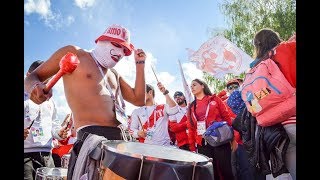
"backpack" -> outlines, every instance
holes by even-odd
[[[247,73],[246,74],[244,81],[242,85],[241,96],[245,103],[248,110],[257,120],[258,125],[265,127],[280,123],[286,120],[290,117],[296,114],[296,89],[292,87],[281,71],[276,63],[272,59],[268,58],[260,62]]]
[[[294,40],[293,37],[286,41],[282,42],[276,47],[272,50],[271,51],[269,55],[271,59],[275,61],[279,68],[286,78],[290,84],[294,87],[296,87],[296,43],[295,38]]]
[[[231,142],[234,136],[233,128],[232,127],[228,125],[226,121],[221,121],[219,122],[213,122],[213,124],[207,128],[206,132],[203,134],[203,138],[212,146],[215,147]]]

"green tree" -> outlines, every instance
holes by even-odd
[[[223,31],[219,29],[212,29],[211,36],[215,36],[218,34],[222,34],[245,52],[251,56],[253,56],[253,48],[252,41],[255,33],[263,28],[270,28],[278,32],[283,40],[286,40],[293,35],[294,32],[296,32],[296,0],[281,0],[283,1],[275,0],[223,0],[219,5],[221,11],[225,16],[229,28]],[[207,73],[204,73],[204,78],[208,84],[209,84],[213,87],[215,92],[221,91],[224,87],[225,82],[218,80]],[[234,76],[232,75],[226,75],[225,81]]]

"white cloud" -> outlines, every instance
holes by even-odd
[[[27,26],[31,25],[30,24],[30,22],[26,20],[24,20],[24,24]]]
[[[38,14],[42,20],[43,20],[45,25],[52,29],[57,29],[55,30],[62,28],[62,27],[71,25],[74,21],[74,18],[71,16],[66,17],[68,18],[63,17],[61,13],[59,12],[53,12],[51,9],[51,4],[50,0],[27,0],[24,5],[24,11],[26,15],[29,15],[33,13]]]
[[[51,5],[50,0],[27,0],[27,1],[24,5],[24,9],[27,15],[33,13],[37,13],[41,16],[44,17],[46,17],[50,16],[51,13],[50,6]]]
[[[75,2],[76,6],[77,6],[82,9],[85,9],[89,7],[93,6],[93,5],[95,1],[96,0],[75,0]]]
[[[58,119],[62,122],[67,114],[71,112],[71,111],[67,103],[64,92],[63,82],[62,78],[57,81],[57,83],[53,86],[52,91],[53,89],[53,99],[55,103],[57,109]]]

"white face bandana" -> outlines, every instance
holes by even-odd
[[[112,45],[110,41],[98,41],[95,48],[92,50],[92,54],[94,57],[99,63],[99,64],[105,68],[111,68],[115,66],[117,62],[119,62],[122,58],[124,55],[124,51],[123,47],[121,48],[115,47],[117,46]]]

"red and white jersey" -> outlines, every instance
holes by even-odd
[[[168,127],[169,115],[177,114],[178,110],[178,105],[174,107],[169,107],[168,105],[164,104],[159,104],[161,105],[144,106],[137,109],[133,110],[131,117],[131,122],[129,128],[132,133],[133,137],[138,138],[139,138],[138,133],[139,130],[143,129],[147,130],[147,136],[146,138],[141,141],[148,144],[152,144],[163,145],[169,146],[171,141],[170,138],[168,131]]]
[[[175,114],[170,116],[170,121],[176,121],[177,123],[181,123],[180,122],[186,114],[188,109],[187,105],[186,107],[180,107],[179,105],[178,109],[179,111]]]
[[[178,147],[182,146],[186,144],[190,144],[188,143],[187,126],[187,113],[186,115],[188,108],[186,107],[180,107],[179,105],[179,112],[173,115],[170,115],[169,118],[169,129],[175,134],[176,142],[176,143]]]

